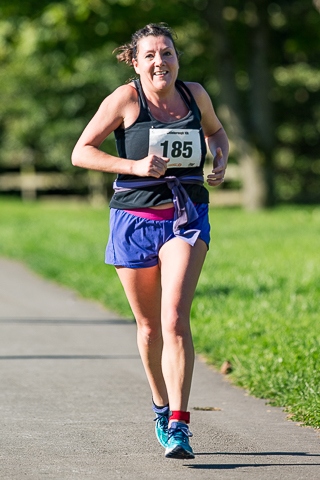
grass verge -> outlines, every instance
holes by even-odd
[[[320,252],[319,247],[320,208],[284,208],[256,213],[250,213],[237,209],[211,209],[212,241],[192,307],[192,326],[196,350],[218,367],[227,359],[233,366],[231,380],[254,395],[266,399],[275,405],[284,407],[294,420],[315,427],[320,427],[320,328],[319,315],[320,293]],[[104,249],[108,234],[108,208],[93,208],[85,204],[40,202],[27,204],[0,199],[1,233],[0,254],[23,261],[40,274],[78,291],[82,296],[98,300],[110,309],[128,317],[132,316],[123,291],[113,267],[104,265]]]

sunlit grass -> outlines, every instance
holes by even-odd
[[[267,399],[276,405],[286,407],[295,420],[320,427],[319,365],[320,357],[320,324],[319,319],[320,289],[320,254],[319,250],[320,208],[286,208],[250,214],[239,209],[211,209],[212,241],[192,307],[192,326],[196,350],[218,367],[227,359],[233,366],[231,379],[257,396]],[[3,200],[0,204],[1,229],[0,253],[23,261],[41,274],[73,288],[86,297],[95,299],[126,317],[133,318],[113,267],[104,265],[104,250],[108,235],[108,208],[93,208],[83,203],[76,204],[24,203]]]
[[[104,264],[104,250],[108,236],[108,208],[92,208],[84,203],[36,203],[22,204],[18,202],[0,202],[1,228],[0,252],[4,255],[22,260],[37,272],[46,277],[73,288],[85,297],[95,299],[123,315],[132,317],[129,307],[113,267]]]

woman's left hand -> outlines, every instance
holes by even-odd
[[[223,183],[225,174],[226,168],[221,148],[217,148],[215,158],[214,156],[213,164],[213,168],[212,173],[207,176],[207,181],[210,186],[217,186]]]

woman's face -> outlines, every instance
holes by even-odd
[[[173,44],[170,38],[163,36],[156,37],[150,35],[139,40],[137,47],[137,58],[133,60],[133,65],[137,74],[139,74],[141,81],[146,88],[146,86],[154,90],[163,90],[175,84],[177,78],[179,66],[178,58]]]

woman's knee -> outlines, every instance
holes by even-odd
[[[162,322],[162,326],[163,336],[185,337],[189,337],[191,335],[190,324],[190,319],[188,315],[184,315],[178,312],[171,312],[163,316]]]
[[[160,324],[155,326],[156,325],[152,325],[145,323],[141,323],[137,322],[137,326],[139,339],[143,341],[144,344],[150,345],[155,343],[162,339],[162,333]]]

